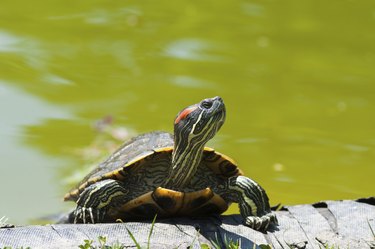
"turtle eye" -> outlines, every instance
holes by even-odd
[[[214,102],[210,101],[205,100],[201,102],[200,106],[205,109],[210,109],[212,107],[213,103]]]

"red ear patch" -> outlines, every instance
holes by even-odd
[[[175,120],[175,123],[176,125],[179,121],[185,119],[183,118],[187,118],[185,117],[197,108],[198,107],[193,106],[195,107],[190,107],[185,109],[179,113],[179,114]]]

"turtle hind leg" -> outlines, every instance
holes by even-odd
[[[276,215],[272,213],[270,208],[269,201],[268,197],[265,191],[261,186],[251,179],[247,177],[243,176],[233,176],[228,179],[225,187],[225,191],[224,196],[227,196],[229,200],[235,202],[239,204],[240,212],[244,220],[244,224],[256,230],[261,231],[266,231],[270,224],[278,224]]]
[[[128,190],[125,189],[120,182],[111,179],[107,179],[93,184],[86,188],[80,195],[77,201],[77,206],[70,219],[74,223],[97,223],[108,222],[108,209],[115,208],[114,201],[117,199],[122,197],[128,193]]]

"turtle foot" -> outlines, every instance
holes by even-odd
[[[270,224],[274,224],[277,225],[278,223],[278,221],[276,215],[273,213],[269,213],[260,217],[254,216],[247,216],[244,220],[244,224],[249,227],[258,231],[264,232],[267,231],[268,228]]]
[[[79,223],[88,224],[94,224],[100,222],[102,216],[103,217],[104,216],[104,212],[102,212],[98,209],[95,209],[91,207],[87,208],[85,207],[77,206],[76,210],[73,213],[74,218],[73,223],[75,224]]]

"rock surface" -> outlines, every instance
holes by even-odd
[[[267,233],[260,233],[242,225],[242,218],[238,215],[219,216],[195,219],[187,218],[174,218],[159,220],[155,223],[150,241],[150,248],[201,248],[201,244],[206,244],[213,248],[213,242],[224,248],[225,241],[239,241],[241,248],[261,248],[260,245],[269,245],[273,248],[324,248],[325,245],[336,248],[375,248],[375,197],[356,200],[332,201],[325,201],[314,204],[287,206],[276,212],[279,222],[279,226],[270,228]],[[107,246],[117,242],[128,248],[136,248],[135,244],[127,231],[128,228],[142,247],[146,247],[151,226],[151,222],[126,222],[128,223],[105,224],[59,224],[13,227],[5,227],[0,229],[0,248],[7,246],[14,248],[26,247],[37,248],[76,248],[85,243],[84,240],[93,240],[93,246],[99,246],[98,236],[107,236]]]

